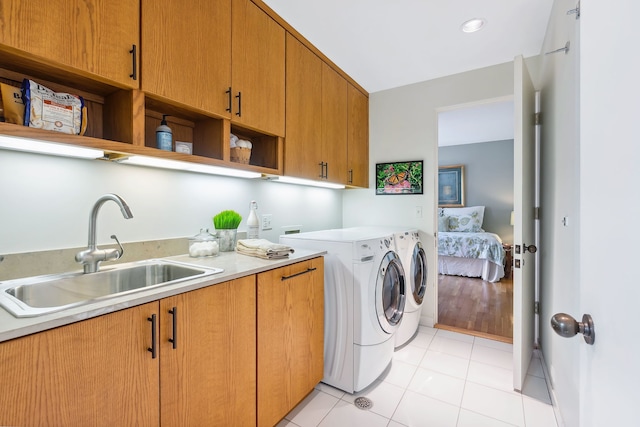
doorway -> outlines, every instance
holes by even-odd
[[[498,240],[492,243],[508,250],[513,242],[513,230],[511,219],[514,197],[513,181],[514,177],[514,113],[512,96],[467,105],[455,106],[440,110],[438,114],[438,166],[464,165],[463,187],[465,207],[484,206],[481,230],[496,235]],[[478,268],[464,264],[470,260],[439,256],[438,270],[449,274],[438,274],[437,327],[512,343],[513,333],[513,281],[508,268],[503,263],[499,277],[482,274],[485,279],[476,277]],[[440,253],[445,253],[443,230],[439,227]],[[462,233],[447,233],[453,238],[462,238]],[[483,262],[493,268],[498,268],[485,259]],[[438,216],[442,213],[439,208]]]

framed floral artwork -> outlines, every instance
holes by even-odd
[[[376,164],[376,195],[423,194],[423,161],[408,161],[404,162],[382,163]]]

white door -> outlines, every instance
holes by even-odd
[[[638,406],[640,399],[640,341],[637,333],[640,280],[638,276],[638,243],[640,239],[640,227],[634,226],[640,216],[640,198],[638,186],[640,182],[640,148],[638,137],[640,86],[637,79],[640,74],[640,59],[630,49],[637,51],[637,37],[628,37],[628,30],[640,14],[640,2],[625,0],[613,7],[607,2],[583,2],[580,23],[580,240],[580,280],[579,287],[580,313],[569,313],[579,320],[584,313],[591,314],[595,325],[595,345],[587,345],[580,336],[571,338],[573,346],[580,351],[579,366],[580,426],[640,426]]]
[[[534,205],[535,197],[535,127],[534,120],[535,90],[522,56],[514,58],[514,232],[513,305],[514,316],[513,335],[513,387],[520,392],[531,360],[535,338],[534,317],[535,283],[535,254],[525,250],[525,246],[535,245]]]

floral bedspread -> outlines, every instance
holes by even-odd
[[[466,258],[474,258],[487,259],[492,262],[499,265],[503,265],[505,254],[500,237],[497,234],[485,232],[472,233],[470,232],[438,232],[438,255]]]

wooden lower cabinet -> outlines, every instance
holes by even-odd
[[[147,319],[157,312],[158,303],[154,302],[5,342],[0,344],[0,380],[3,388],[0,396],[0,426],[107,426],[126,425],[159,426],[158,374],[159,358],[153,359],[147,348],[151,347],[151,323]]]
[[[319,383],[323,376],[324,326],[324,267],[323,258],[322,257],[257,274],[257,321],[258,325],[257,340],[257,385],[257,423],[259,427],[270,427],[275,425]]]
[[[0,426],[112,426],[121,425],[156,426],[273,426],[310,392],[323,376],[323,257],[264,272],[251,275],[31,335],[0,343]],[[155,333],[155,358],[152,352]]]
[[[253,426],[256,421],[256,306],[255,275],[246,277],[160,300],[160,380],[161,384],[160,405],[162,426]]]

